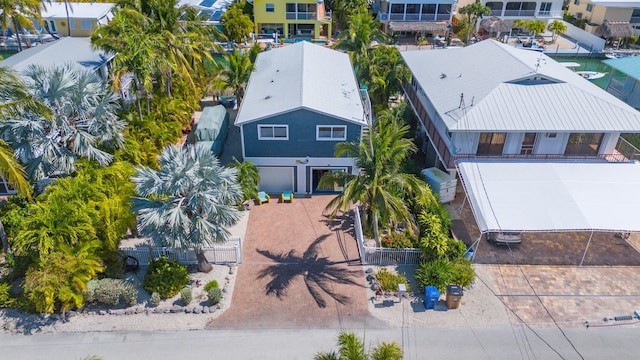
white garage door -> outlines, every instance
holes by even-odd
[[[278,193],[286,191],[294,191],[294,175],[293,168],[281,167],[259,167],[260,183],[259,189],[268,193]]]

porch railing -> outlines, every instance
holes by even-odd
[[[197,258],[194,249],[179,249],[168,247],[158,247],[138,246],[140,247],[124,248],[119,249],[126,255],[136,257],[140,265],[144,266],[148,265],[151,260],[161,256],[165,256],[170,259],[175,260],[185,265],[190,265],[197,264]],[[239,264],[243,262],[242,253],[242,241],[240,237],[230,239],[225,243],[211,247],[203,248],[204,253],[209,263],[216,264],[234,263]]]

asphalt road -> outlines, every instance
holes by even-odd
[[[75,334],[66,333],[26,335],[0,335],[0,358],[13,360],[26,359],[82,359],[90,355],[96,355],[106,359],[177,359],[192,358],[225,359],[311,359],[317,351],[335,349],[335,341],[338,330],[325,329],[305,330],[265,330],[229,330],[162,332],[81,333]],[[513,327],[503,326],[487,328],[415,328],[375,329],[366,331],[366,345],[375,345],[377,341],[396,341],[403,346],[406,360],[419,359],[628,359],[637,357],[636,343],[640,329],[621,326],[605,328],[580,328],[564,329],[565,336],[558,329],[548,328],[531,330],[524,327]],[[361,328],[357,333],[364,334]]]

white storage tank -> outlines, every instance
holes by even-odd
[[[457,183],[457,179],[451,176],[445,172],[435,167],[422,170],[422,174],[433,193],[437,195],[441,203],[447,203],[453,201],[455,197]]]

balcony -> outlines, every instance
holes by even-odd
[[[640,16],[632,16],[629,21],[632,24],[640,24]]]
[[[378,20],[383,21],[413,21],[447,21],[451,19],[451,14],[437,14],[433,13],[429,14],[409,14],[387,13],[380,12],[378,15]]]
[[[535,16],[535,10],[505,10],[504,12],[504,16],[507,17],[531,17]]]
[[[286,19],[289,20],[317,20],[317,13],[315,12],[287,12],[286,15]]]
[[[557,18],[561,19],[563,16],[563,12],[561,11],[539,11],[537,17],[540,18]]]

